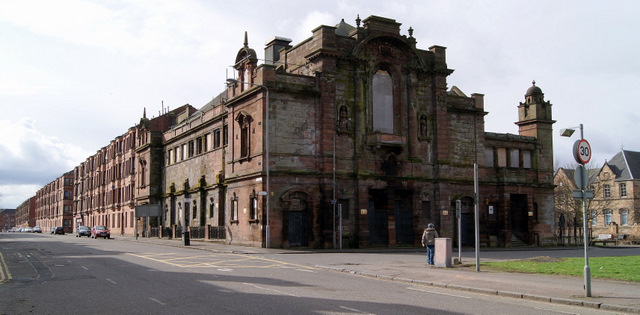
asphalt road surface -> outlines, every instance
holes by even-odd
[[[323,255],[229,254],[109,239],[94,239],[44,234],[0,233],[0,266],[2,270],[0,289],[0,314],[492,314],[607,314],[601,310],[506,298],[382,280],[334,272],[313,267],[317,259],[328,260],[341,254]]]

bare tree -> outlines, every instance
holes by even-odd
[[[557,168],[554,180],[556,187],[554,190],[555,210],[555,216],[559,235],[570,234],[577,238],[580,231],[583,225],[583,217],[582,200],[573,198],[573,191],[578,189],[574,179],[575,170],[579,164],[576,163]],[[588,179],[586,187],[594,191],[594,196],[602,196],[603,185],[599,185],[597,175],[601,168],[597,162],[593,161],[585,165],[588,173]],[[587,217],[592,220],[592,214],[598,215],[604,212],[611,200],[605,199],[591,200],[587,200]]]

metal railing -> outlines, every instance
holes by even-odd
[[[226,231],[225,226],[210,226],[209,229],[209,235],[210,239],[226,239]]]

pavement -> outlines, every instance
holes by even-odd
[[[586,297],[583,277],[577,277],[489,271],[484,270],[476,271],[475,264],[475,251],[468,252],[462,251],[462,263],[448,268],[430,266],[426,264],[426,255],[417,255],[419,249],[352,249],[340,251],[334,250],[293,250],[260,248],[230,245],[215,242],[191,240],[190,246],[184,246],[180,239],[136,238],[118,236],[118,240],[147,243],[215,252],[254,255],[266,254],[275,255],[298,254],[313,254],[308,261],[310,265],[320,269],[393,281],[438,287],[513,298],[571,305],[622,313],[640,314],[640,283],[636,282],[597,279],[591,278],[591,297]],[[480,253],[480,262],[502,260],[511,255],[493,251]],[[457,258],[459,254],[455,250],[452,257]],[[534,251],[537,249],[533,248],[520,251]],[[338,253],[341,255],[321,255]],[[598,266],[589,266],[593,269]]]

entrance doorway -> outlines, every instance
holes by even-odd
[[[303,192],[294,192],[286,197],[283,201],[287,202],[286,217],[287,221],[286,228],[289,246],[309,246],[310,235],[312,230],[311,227],[311,218],[309,202],[311,200],[307,194]]]
[[[464,197],[460,199],[461,201],[461,238],[463,246],[475,246],[475,226],[474,205],[472,197]]]
[[[511,215],[512,235],[516,237],[522,241],[528,244],[528,214],[527,199],[527,195],[523,194],[511,194],[510,198],[511,202]]]

